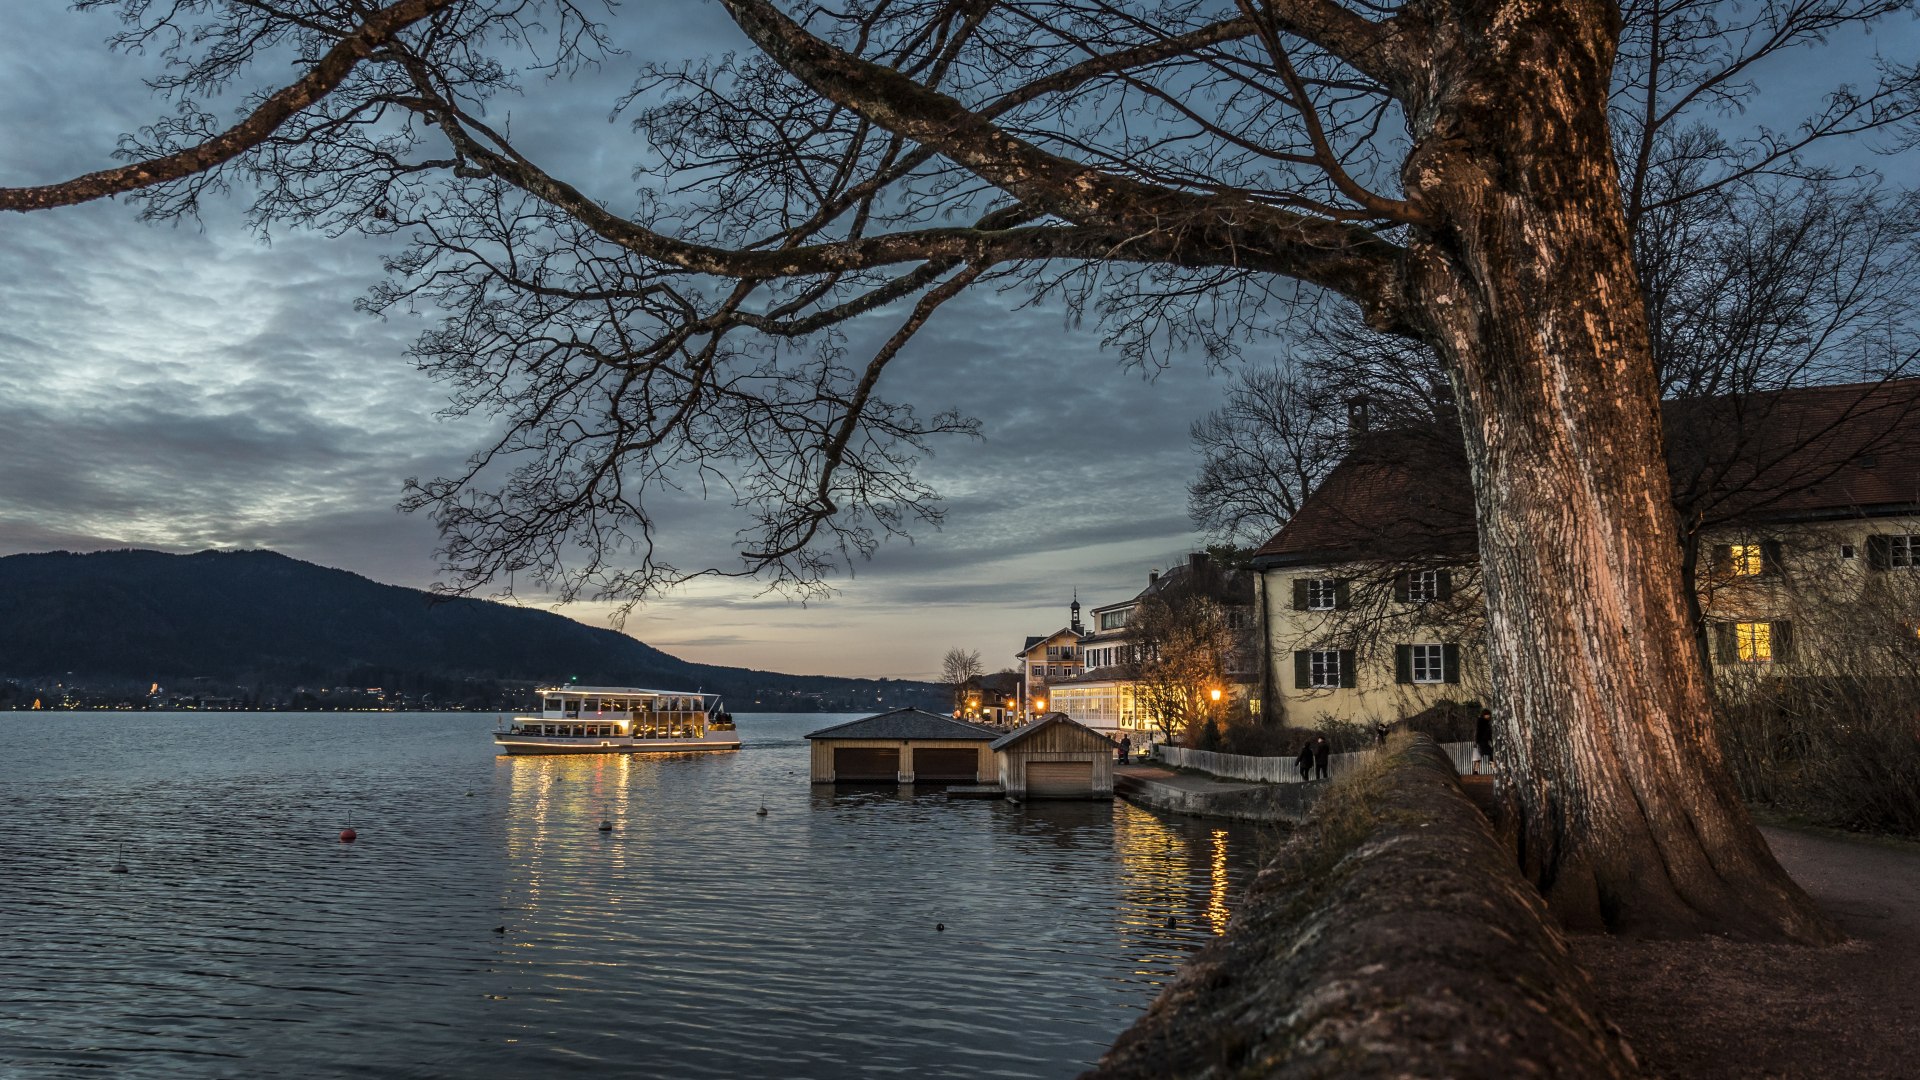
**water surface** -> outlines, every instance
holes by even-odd
[[[1161,817],[1126,804],[952,801],[930,788],[812,789],[802,734],[847,717],[742,714],[740,752],[668,757],[497,757],[487,736],[495,718],[457,714],[193,714],[0,712],[0,1076],[743,1077],[1068,1076],[1090,1063],[1155,995],[1184,957],[1215,933],[1269,838],[1250,827]],[[336,841],[350,818],[359,842]]]

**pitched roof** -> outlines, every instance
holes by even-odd
[[[1668,462],[1677,501],[1704,525],[1743,521],[1787,521],[1920,510],[1920,379],[1904,379],[1663,402]],[[1255,566],[1270,567],[1366,558],[1470,555],[1477,547],[1471,483],[1458,433],[1436,429],[1377,432],[1367,436],[1326,477],[1287,524],[1255,552]]]
[[[806,734],[806,739],[902,739],[951,740],[974,739],[992,742],[1000,733],[988,728],[913,708],[903,708],[833,726]]]
[[[1111,739],[1095,730],[1072,719],[1064,713],[1054,712],[1004,735],[994,741],[991,745],[991,750],[1001,750],[1013,745],[1049,727],[1064,724],[1080,730],[1093,739],[1105,744],[1110,747],[1117,746]]]
[[[1069,627],[1064,627],[1048,635],[1040,636],[1027,636],[1019,655],[1029,652],[1039,645],[1066,636],[1077,640],[1082,636]]]
[[[999,672],[971,677],[962,684],[964,689],[973,689],[985,693],[1011,693],[1017,695],[1020,691],[1021,675],[1017,672]]]

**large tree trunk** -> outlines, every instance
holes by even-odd
[[[1658,934],[1715,931],[1756,938],[1831,941],[1834,928],[1777,864],[1736,794],[1712,730],[1707,682],[1680,588],[1680,553],[1661,438],[1655,371],[1606,128],[1607,94],[1617,32],[1616,9],[1595,0],[1534,4],[1513,0],[1466,0],[1435,21],[1432,97],[1410,110],[1419,144],[1404,173],[1410,196],[1431,219],[1414,244],[1412,288],[1455,383],[1476,495],[1503,783],[1514,806],[1522,863],[1569,926]]]

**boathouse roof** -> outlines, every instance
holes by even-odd
[[[1099,745],[1106,749],[1118,745],[1105,735],[1072,719],[1066,713],[1054,712],[1004,735],[994,741],[990,748],[996,751],[1004,749],[1024,741],[1049,729],[1064,725],[1078,735],[1089,745]]]
[[[807,739],[901,739],[956,740],[973,739],[991,741],[999,737],[999,732],[982,726],[913,708],[904,708],[844,723],[809,733]]]

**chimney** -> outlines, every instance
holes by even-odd
[[[1350,442],[1366,434],[1369,426],[1369,408],[1370,400],[1367,395],[1361,394],[1348,399],[1346,403],[1348,412],[1348,433]]]
[[[1150,588],[1157,584],[1160,575],[1157,569],[1149,570],[1148,579],[1148,586]]]
[[[1198,573],[1204,570],[1210,558],[1206,552],[1193,552],[1188,554],[1188,564],[1191,572]]]

